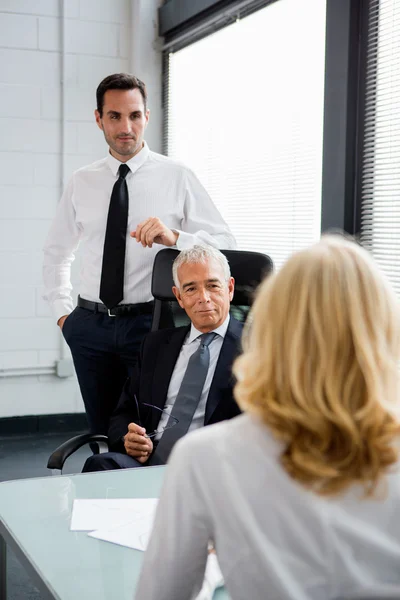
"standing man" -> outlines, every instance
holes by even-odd
[[[162,245],[184,249],[200,243],[222,248],[235,248],[235,241],[228,227],[195,175],[183,165],[151,151],[143,138],[149,119],[145,84],[136,77],[123,73],[107,76],[97,88],[96,123],[103,132],[109,148],[108,156],[75,172],[68,184],[61,200],[44,248],[44,269],[45,297],[52,307],[55,318],[71,350],[91,433],[106,433],[111,415],[118,401],[126,377],[132,373],[142,338],[150,329],[152,308],[151,275],[154,257]],[[80,288],[77,306],[74,310],[71,294],[70,270],[76,249],[82,240],[83,246]]]

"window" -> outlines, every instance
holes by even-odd
[[[262,251],[270,255],[277,267],[293,252],[313,242],[320,234],[325,50],[325,2],[321,0],[280,0],[168,56],[167,152],[169,156],[181,160],[196,172],[231,228],[241,249]]]
[[[371,250],[376,259],[395,287],[396,291],[400,294],[400,5],[398,0],[369,0],[369,9],[367,69],[366,76],[365,125],[362,178],[361,237],[363,244]]]

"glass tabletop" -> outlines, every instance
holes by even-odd
[[[45,597],[63,600],[108,600],[116,598],[120,600],[132,600],[143,558],[142,552],[88,537],[86,532],[73,532],[69,531],[73,502],[77,498],[143,498],[158,497],[166,467],[147,468],[21,480],[0,483],[0,532],[21,558],[23,552],[23,563]],[[218,590],[214,596],[214,600],[223,600],[229,598],[225,590]]]

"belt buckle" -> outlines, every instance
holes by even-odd
[[[110,309],[106,309],[108,310],[108,313],[109,317],[114,317],[114,319],[117,315],[116,314],[112,314],[110,311]]]

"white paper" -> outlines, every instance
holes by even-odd
[[[144,552],[147,548],[153,525],[155,514],[155,507],[152,513],[149,509],[146,515],[143,513],[140,519],[109,530],[94,531],[88,534],[91,537],[124,546]],[[215,590],[224,585],[224,580],[218,562],[217,557],[215,553],[210,553],[208,557],[202,589],[195,600],[212,600]]]
[[[156,506],[153,507],[149,506],[137,512],[136,517],[128,522],[113,528],[107,529],[100,529],[87,534],[91,537],[131,548],[138,550],[145,551],[147,547],[151,533],[155,516]]]
[[[139,520],[149,514],[154,514],[159,499],[151,498],[138,498],[134,499],[75,499],[74,502],[70,527],[71,531],[82,531],[105,530],[112,529],[121,525]]]
[[[138,550],[146,551],[153,526],[158,499],[152,498],[141,498],[139,499],[78,499],[74,500],[70,529],[74,531],[89,531],[88,536]],[[203,586],[196,600],[212,600],[215,590],[224,584],[223,576],[220,570],[216,555],[212,553],[208,557]]]
[[[208,556],[202,589],[196,598],[196,600],[212,600],[215,590],[220,587],[224,586],[224,579],[220,569],[216,554],[211,552]]]

